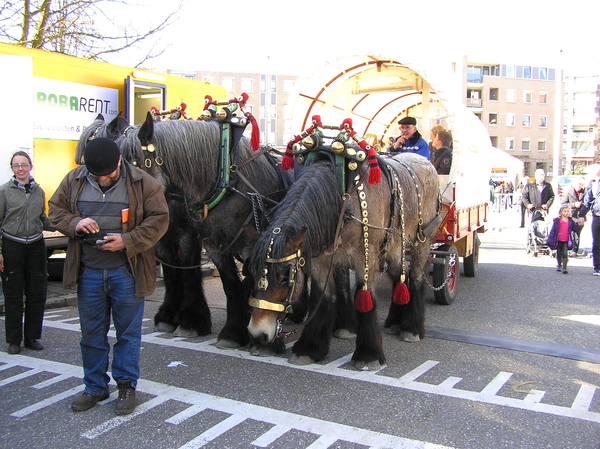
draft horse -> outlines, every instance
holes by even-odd
[[[87,140],[95,134],[114,138],[120,149],[122,157],[155,177],[161,184],[169,205],[170,223],[168,231],[155,247],[157,257],[162,260],[166,287],[165,300],[154,318],[158,330],[173,331],[182,336],[207,335],[211,333],[211,317],[203,289],[200,262],[202,244],[219,271],[227,301],[227,319],[218,336],[217,346],[223,348],[235,348],[246,346],[249,341],[247,327],[251,311],[247,303],[249,291],[242,283],[236,262],[248,256],[258,233],[243,232],[246,225],[252,227],[263,220],[265,207],[273,205],[289,183],[272,156],[267,151],[253,152],[249,139],[239,135],[227,136],[226,140],[232,141],[229,158],[223,156],[223,148],[229,144],[223,139],[224,125],[217,120],[203,121],[184,120],[155,122],[149,112],[143,125],[130,126],[120,123],[103,124],[97,119],[82,136],[78,147],[76,161],[82,163],[83,148]]]
[[[259,344],[269,343],[279,335],[282,321],[303,288],[305,275],[311,278],[311,307],[314,311],[320,296],[321,303],[292,349],[291,363],[305,364],[321,361],[326,356],[331,335],[330,302],[334,296],[332,274],[350,270],[356,272],[356,294],[354,302],[358,319],[358,329],[353,360],[355,368],[362,370],[379,369],[385,362],[380,333],[377,327],[373,284],[377,273],[385,272],[394,282],[395,288],[385,327],[408,340],[417,341],[424,337],[425,306],[424,297],[426,271],[430,255],[430,244],[440,220],[438,214],[440,206],[438,176],[429,161],[419,155],[405,154],[380,160],[382,176],[379,182],[370,178],[369,173],[377,163],[368,145],[362,140],[359,147],[336,141],[330,146],[322,145],[319,137],[313,159],[309,165],[306,161],[302,172],[285,197],[273,210],[269,227],[260,237],[247,263],[247,268],[254,281],[254,291],[250,300],[253,309],[248,329],[252,339]],[[332,153],[332,146],[336,154],[353,155],[353,160],[346,159],[345,185],[341,185],[338,160]],[[301,149],[299,157],[308,159]],[[366,160],[365,149],[371,156]],[[410,255],[410,269],[406,259]],[[369,160],[369,164],[359,162]]]

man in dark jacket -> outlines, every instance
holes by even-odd
[[[116,415],[133,413],[136,406],[135,390],[140,373],[139,364],[144,297],[153,293],[156,280],[156,267],[153,247],[166,231],[169,223],[168,207],[160,185],[154,178],[123,160],[116,144],[111,139],[95,138],[88,143],[84,151],[85,166],[79,167],[68,173],[50,200],[49,218],[55,228],[69,237],[63,280],[64,287],[72,289],[77,283],[77,295],[81,332],[81,348],[84,373],[85,390],[73,400],[72,409],[76,411],[88,410],[98,402],[109,397],[107,370],[110,350],[108,335],[111,314],[116,332],[117,340],[113,348],[112,375],[117,385]]]
[[[435,168],[438,174],[447,175],[449,174],[452,161],[452,150],[450,149],[452,141],[452,138],[450,133],[446,131],[438,131],[436,134],[432,143],[432,149],[431,162]]]
[[[586,189],[582,207],[579,214],[578,222],[580,226],[583,226],[588,211],[591,211],[593,216],[591,228],[592,236],[592,255],[594,268],[593,273],[594,276],[600,276],[600,193],[600,181],[594,181]],[[596,173],[596,177],[600,177],[600,167]]]
[[[534,209],[541,209],[548,210],[554,201],[555,195],[551,184],[545,181],[545,173],[543,169],[537,169],[535,173],[535,181],[527,184],[523,190],[522,199],[522,203],[527,209],[531,211]]]

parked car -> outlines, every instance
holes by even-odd
[[[562,194],[567,192],[570,187],[571,183],[575,180],[579,179],[583,176],[581,175],[564,175],[558,177],[558,183],[557,181],[558,187],[558,195],[562,195]]]

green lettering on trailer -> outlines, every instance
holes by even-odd
[[[78,97],[71,96],[70,98],[69,96],[70,109],[76,111],[80,110],[79,109],[79,101]]]

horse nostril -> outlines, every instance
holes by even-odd
[[[256,340],[257,342],[258,343],[262,345],[267,344],[269,341],[269,336],[265,333],[260,333],[260,334]]]

